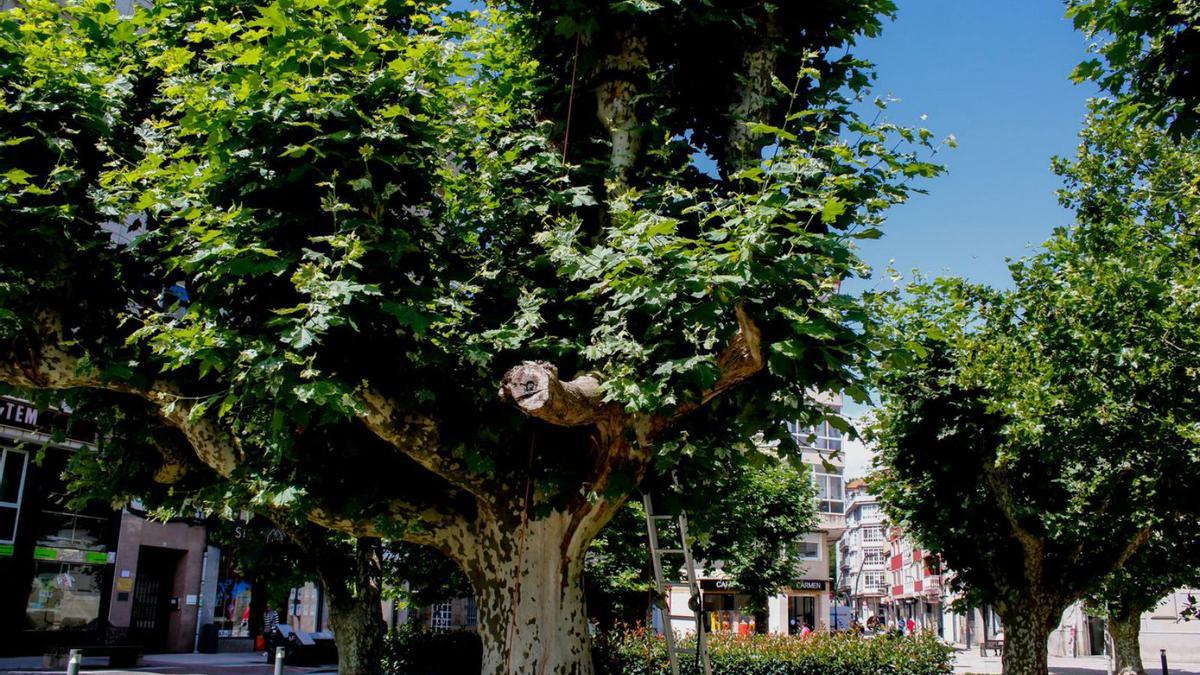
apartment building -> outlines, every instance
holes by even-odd
[[[830,629],[831,623],[833,580],[830,575],[829,550],[845,529],[846,496],[844,486],[843,434],[827,422],[814,427],[802,427],[793,421],[788,427],[801,448],[803,461],[810,467],[817,494],[818,528],[792,544],[801,559],[792,584],[769,601],[767,611],[755,613],[748,610],[748,599],[722,571],[718,562],[699,573],[708,630],[712,632],[796,634],[806,625],[815,630]],[[689,592],[686,584],[672,585],[668,601],[671,615],[685,617],[671,620],[671,627],[680,633],[695,632],[694,613],[688,608]],[[821,402],[840,412],[842,398],[833,394],[820,397]]]
[[[925,630],[944,635],[943,614],[941,609],[942,589],[942,564],[938,555],[921,549],[901,528],[892,526],[887,529],[888,551],[888,562],[887,571],[890,588],[888,595],[881,599],[881,609],[888,622],[902,621],[918,630]]]
[[[869,617],[880,616],[880,604],[882,599],[890,595],[887,526],[877,498],[869,493],[865,481],[860,479],[849,482],[846,486],[845,530],[838,542],[836,550],[837,566],[837,596],[846,599],[852,618],[865,622]]]

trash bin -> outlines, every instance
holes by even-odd
[[[196,649],[199,653],[214,654],[218,652],[218,631],[216,625],[211,623],[201,626],[199,638]]]

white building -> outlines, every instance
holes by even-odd
[[[803,460],[811,469],[817,493],[818,528],[793,544],[801,557],[792,586],[769,600],[767,612],[754,613],[746,609],[748,598],[740,593],[716,563],[712,569],[699,572],[709,630],[715,632],[796,634],[806,625],[815,630],[829,629],[830,625],[832,585],[829,551],[844,530],[846,499],[843,480],[844,460],[842,454],[843,434],[827,423],[811,428],[801,428],[793,423],[789,427],[803,451]],[[689,591],[685,584],[673,585],[668,599],[671,616],[695,617],[688,607]],[[681,633],[694,632],[695,618],[671,620],[672,628]],[[841,396],[822,396],[822,401],[837,411],[841,408]]]
[[[864,623],[869,616],[880,616],[880,600],[889,594],[887,541],[885,520],[877,499],[867,491],[865,480],[855,480],[846,485],[845,530],[838,542],[836,550],[837,562],[837,594],[847,599],[853,617]]]

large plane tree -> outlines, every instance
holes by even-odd
[[[788,443],[782,420],[814,423],[829,412],[811,398],[816,390],[857,392],[865,313],[838,285],[866,272],[851,243],[878,236],[884,210],[907,197],[911,179],[935,174],[928,132],[857,118],[872,70],[849,50],[894,10],[890,0],[834,0],[819,3],[521,0],[461,11],[421,0],[166,0],[122,18],[107,0],[29,1],[0,19],[0,381],[68,399],[77,391],[102,390],[149,404],[189,450],[163,452],[162,481],[205,466],[261,504],[355,536],[402,539],[435,547],[462,567],[478,594],[485,672],[590,673],[581,573],[586,546],[649,472],[666,472],[679,457],[745,457],[756,433]]]

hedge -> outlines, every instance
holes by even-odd
[[[814,633],[804,638],[773,635],[736,636],[721,634],[708,636],[713,673],[721,675],[950,675],[953,671],[951,650],[932,635],[864,638],[848,634]],[[473,675],[480,671],[482,652],[478,635],[472,632],[432,633],[413,626],[406,626],[389,634],[384,672],[402,675]],[[641,630],[601,634],[592,641],[596,675],[670,675],[665,639]],[[699,673],[693,660],[684,659],[680,669],[683,675],[695,675]],[[693,644],[690,637],[683,646]]]
[[[953,672],[952,650],[932,635],[865,638],[849,634],[818,633],[803,638],[777,635],[738,636],[721,634],[707,636],[713,673],[729,675],[947,675]],[[657,635],[647,635],[643,630],[599,636],[595,641],[593,649],[597,675],[670,675],[665,640]],[[681,663],[681,673],[693,675],[699,672],[693,659],[685,659]],[[695,644],[689,637],[681,647]]]

